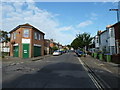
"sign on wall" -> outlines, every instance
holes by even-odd
[[[29,44],[30,43],[30,39],[22,39],[22,43],[28,43]]]

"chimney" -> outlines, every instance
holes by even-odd
[[[97,35],[100,35],[102,31],[100,29],[97,33]]]

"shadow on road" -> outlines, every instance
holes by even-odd
[[[31,74],[26,74],[20,77],[18,77],[14,80],[5,82],[3,82],[3,88],[96,88],[95,86],[81,64],[67,63],[62,62],[60,63],[50,64],[44,67],[35,73]],[[114,88],[118,88],[119,84],[120,84],[118,80],[119,79],[115,77],[114,78],[112,74],[106,71],[101,70],[96,68],[95,69],[90,67],[90,68],[94,70],[99,71],[98,73],[103,79],[107,81],[108,84],[109,82],[109,86],[110,85]]]
[[[33,74],[26,74],[20,77],[19,77],[12,81],[6,82],[3,83],[3,88],[92,88],[90,87],[95,88],[94,84],[92,82],[89,77],[88,78],[87,72],[85,72],[82,66],[83,65],[78,64],[66,63],[58,63],[54,64],[51,64],[44,67],[40,70]]]

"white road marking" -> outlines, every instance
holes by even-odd
[[[90,73],[88,73],[88,75],[91,79],[97,88],[102,90],[101,86],[98,84],[98,83]],[[79,61],[82,65],[84,69],[88,72],[88,70],[85,66],[81,59],[79,57],[78,59]]]

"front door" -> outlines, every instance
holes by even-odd
[[[29,58],[29,44],[23,44],[22,47],[22,57],[25,58]]]
[[[13,46],[13,57],[18,57],[18,55],[19,47],[17,46]]]

